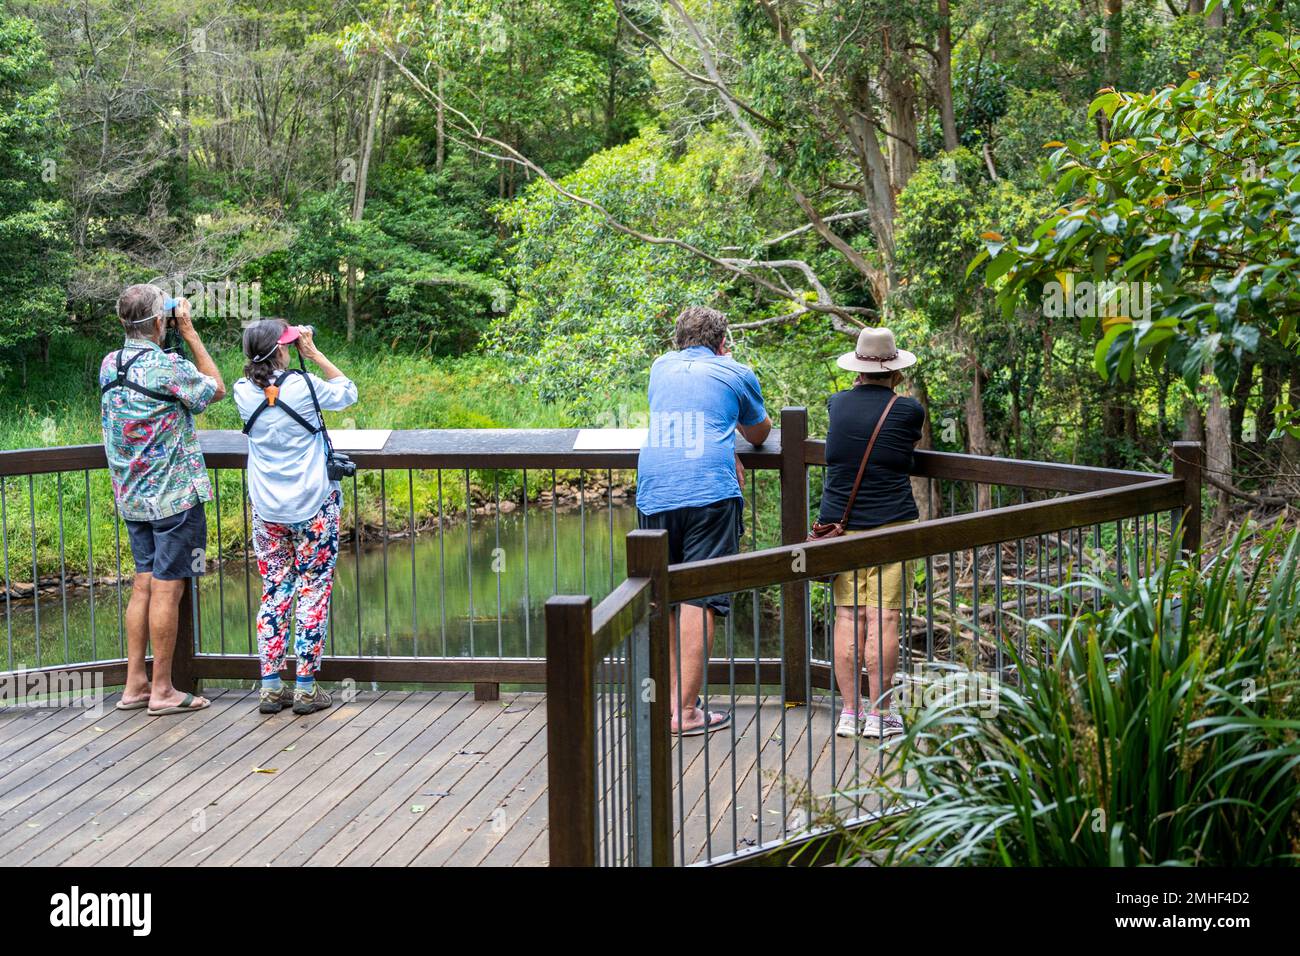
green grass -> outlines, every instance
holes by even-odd
[[[393,350],[389,344],[363,337],[350,344],[326,328],[317,333],[321,349],[358,385],[359,403],[344,411],[326,413],[327,422],[334,428],[532,428],[577,426],[560,407],[539,402],[530,383],[515,380],[504,361],[484,355],[434,359],[422,354]],[[106,473],[77,473],[5,479],[3,532],[11,581],[31,581],[34,563],[41,577],[84,572],[92,549],[97,575],[112,574],[119,550],[110,487]],[[120,338],[109,331],[102,338],[79,337],[58,342],[47,365],[29,364],[26,382],[14,375],[0,383],[0,450],[101,443],[97,374],[102,356],[120,345]],[[347,488],[345,526],[358,519],[363,526],[405,527],[413,514],[416,525],[437,519],[440,506],[437,472],[415,471],[410,477],[400,472],[363,471],[358,474],[356,511]],[[242,473],[228,470],[214,475],[222,502],[220,530],[210,509],[209,551],[239,549],[245,540]],[[522,474],[517,470],[476,470],[470,473],[473,497],[518,497]],[[213,336],[208,345],[229,387],[242,373],[243,359],[233,332]],[[466,492],[463,474],[443,472],[440,508],[445,517],[464,511]],[[199,429],[237,429],[242,426],[233,402],[227,398],[196,417]],[[632,389],[615,398],[615,407],[644,408],[644,391]],[[530,496],[540,490],[540,476],[530,476]]]

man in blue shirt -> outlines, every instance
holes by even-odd
[[[736,432],[756,447],[766,439],[772,427],[754,371],[729,357],[726,316],[715,310],[691,305],[675,319],[674,350],[658,358],[651,368],[649,386],[649,435],[639,454],[637,496],[639,528],[667,530],[671,564],[694,561],[738,553],[744,499],[735,442]],[[713,643],[715,617],[730,614],[730,595],[717,595],[688,602],[696,608],[675,608],[670,624],[672,730],[683,735],[701,735],[730,725],[730,713],[704,712],[697,698]]]

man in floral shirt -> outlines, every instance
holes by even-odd
[[[192,417],[226,394],[221,376],[191,323],[189,302],[182,299],[175,304],[174,321],[167,312],[164,292],[155,285],[129,286],[118,300],[117,311],[127,336],[123,348],[104,357],[99,374],[104,444],[118,509],[127,526],[136,572],[126,618],[128,648],[127,677],[119,709],[147,708],[151,715],[188,712],[209,706],[207,700],[175,689],[171,679],[180,601],[190,578],[203,574],[206,528],[204,503],[211,498],[211,490]],[[172,321],[194,356],[194,363],[161,348],[168,322]],[[153,651],[153,679],[151,685],[145,667],[145,651],[150,643]]]

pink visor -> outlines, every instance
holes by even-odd
[[[277,345],[285,345],[296,341],[300,336],[300,332],[298,327],[293,325],[288,325],[277,341]]]

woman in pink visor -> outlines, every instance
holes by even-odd
[[[248,489],[253,508],[253,542],[264,587],[256,626],[262,678],[259,711],[274,714],[290,704],[295,714],[308,714],[330,706],[331,698],[316,682],[329,621],[329,604],[338,549],[341,500],[340,484],[328,477],[321,411],[343,409],[357,402],[357,387],[315,347],[310,326],[291,326],[281,319],[266,319],[246,327],[242,345],[247,361],[243,376],[231,389],[248,437]],[[288,650],[291,609],[297,597],[295,640],[296,680],[285,684],[280,675]],[[289,346],[295,346],[300,357],[318,366],[321,376],[290,366]]]

